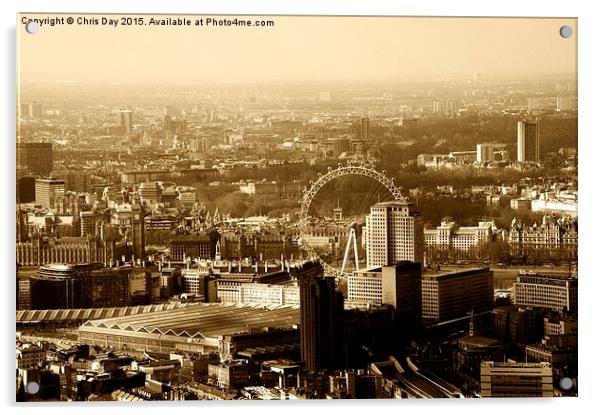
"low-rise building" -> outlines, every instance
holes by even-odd
[[[552,276],[548,276],[535,273],[520,273],[514,285],[514,304],[533,307],[539,307],[562,312],[563,311],[577,312],[577,278],[565,275]]]
[[[545,215],[540,223],[535,223],[531,226],[524,224],[520,221],[513,219],[508,235],[508,241],[512,249],[516,252],[527,252],[534,249],[538,250],[555,252],[559,253],[564,252],[572,256],[576,256],[578,243],[577,220],[567,217],[558,217],[551,215]]]
[[[442,221],[440,226],[434,229],[424,229],[424,245],[427,247],[433,247],[437,249],[452,249],[467,252],[493,240],[495,226],[493,222],[479,222],[478,226],[462,227],[455,224],[454,222]]]
[[[354,371],[343,371],[329,377],[330,383],[330,396],[339,399],[380,399],[384,397],[384,380],[382,374],[378,373],[368,373],[363,370]]]
[[[481,397],[553,397],[553,389],[552,366],[548,363],[524,363],[498,362],[486,361],[481,363]]]
[[[238,389],[249,384],[250,374],[250,368],[246,363],[240,362],[225,362],[227,363],[213,364],[209,364],[208,369],[208,374],[209,382],[215,386],[227,389]]]
[[[242,284],[239,288],[239,298],[238,302],[243,303],[273,304],[280,305],[293,305],[298,306],[300,305],[299,286],[295,284],[285,285],[278,285],[266,284],[253,283],[249,284]]]
[[[525,198],[516,198],[510,200],[510,206],[512,209],[519,210],[530,210],[531,208],[531,199]]]
[[[37,346],[32,344],[25,344],[16,349],[16,369],[33,369],[41,367],[44,363],[46,358],[46,354],[44,350]]]

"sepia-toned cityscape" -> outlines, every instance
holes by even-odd
[[[17,16],[16,248],[16,402],[65,401],[269,400],[533,397],[577,396],[578,177],[576,19],[391,17],[70,15],[21,14]],[[38,22],[39,31],[31,35],[25,28],[28,22]]]

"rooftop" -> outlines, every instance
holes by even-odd
[[[577,274],[569,275],[568,271],[557,271],[551,270],[543,272],[542,273],[538,272],[520,270],[517,279],[521,280],[521,277],[534,277],[543,279],[558,280],[577,280]]]
[[[387,201],[383,202],[377,203],[372,206],[372,208],[376,208],[381,207],[379,208],[388,207],[402,207],[413,206],[414,204],[410,202],[402,201]]]
[[[20,310],[16,311],[16,323],[30,323],[60,321],[69,321],[73,322],[100,319],[106,319],[115,317],[130,316],[138,314],[147,313],[146,314],[162,310],[172,310],[178,308],[189,306],[189,303],[172,303],[168,304],[146,305],[139,306],[104,308],[74,309],[25,310]]]
[[[499,347],[504,344],[496,339],[486,337],[478,336],[472,336],[468,335],[461,338],[460,343],[466,346],[478,348],[485,347]]]
[[[488,367],[511,368],[546,368],[551,367],[551,364],[548,362],[530,363],[524,362],[519,362],[509,361],[505,362],[481,361],[481,367]]]
[[[427,268],[423,273],[423,277],[438,278],[452,277],[463,276],[476,273],[483,272],[490,272],[490,269],[487,267],[473,267],[469,268],[462,268],[458,269],[450,268],[442,268],[437,270],[429,269]]]
[[[217,340],[218,336],[268,328],[287,328],[299,323],[300,317],[299,307],[290,306],[269,306],[254,304],[213,303],[196,303],[182,308],[97,320],[91,320],[84,323],[79,330],[106,333],[117,332],[121,334],[127,332],[149,338],[172,336],[177,337],[181,341],[210,338]]]

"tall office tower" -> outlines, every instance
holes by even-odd
[[[477,162],[480,163],[484,163],[494,161],[494,146],[490,144],[477,144],[476,150],[477,152]]]
[[[45,208],[54,209],[59,209],[62,205],[65,194],[65,181],[51,178],[46,179],[36,179],[35,184],[35,202]]]
[[[538,363],[509,363],[485,361],[481,363],[481,397],[553,397],[553,384],[552,365],[546,362]]]
[[[448,115],[452,115],[458,112],[458,104],[456,101],[448,100],[434,100],[433,103],[433,110],[432,108],[434,114]]]
[[[17,166],[26,166],[28,170],[31,174],[42,176],[48,176],[51,174],[53,166],[53,147],[52,143],[17,143]]]
[[[25,103],[20,105],[20,118],[37,118],[41,117],[42,113],[42,108],[40,103],[34,102]]]
[[[209,146],[208,143],[208,139],[205,137],[196,137],[189,140],[189,147],[192,153],[199,154],[197,155],[205,154],[208,150]]]
[[[29,203],[35,201],[35,184],[36,178],[32,176],[24,176],[17,179],[17,203]]]
[[[366,218],[366,249],[367,267],[395,265],[400,261],[422,262],[423,242],[423,222],[413,203],[405,202],[390,201],[376,204],[371,207],[370,213]]]
[[[132,206],[132,238],[133,253],[136,259],[143,259],[146,257],[145,252],[145,213],[144,208],[137,200]]]
[[[360,136],[361,140],[368,140],[369,136],[369,118],[367,117],[362,117],[361,120],[361,129]]]
[[[16,242],[26,242],[29,238],[26,223],[27,225],[27,211],[21,208],[20,203],[16,205]]]
[[[133,121],[133,114],[131,110],[121,110],[120,113],[120,126],[124,132],[128,133],[131,132]]]
[[[95,212],[91,211],[84,211],[80,213],[80,236],[85,237],[89,235],[96,236],[96,216]]]
[[[340,368],[342,360],[342,338],[343,306],[344,302],[342,294],[336,291],[334,278],[305,273],[299,277],[301,320],[301,357],[307,371],[314,372],[326,369],[335,369]]]
[[[524,120],[517,123],[517,162],[532,162],[539,163],[539,128],[538,121],[528,121]]]
[[[382,267],[382,289],[383,303],[392,305],[407,330],[414,330],[422,320],[422,264],[415,262],[402,261],[393,266]]]

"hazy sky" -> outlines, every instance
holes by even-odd
[[[509,18],[418,18],[396,17],[238,17],[245,19],[270,19],[275,21],[275,27],[240,27],[90,26],[67,25],[50,27],[43,25],[36,35],[27,34],[19,16],[17,24],[17,59],[21,79],[58,79],[63,80],[232,82],[322,80],[402,80],[406,78],[428,78],[467,75],[478,72],[484,76],[547,73],[573,73],[576,69],[577,19]],[[559,27],[565,24],[571,25],[576,33],[566,40],[559,35]],[[27,14],[27,17],[42,18],[52,16]],[[189,16],[193,21],[203,16]]]

